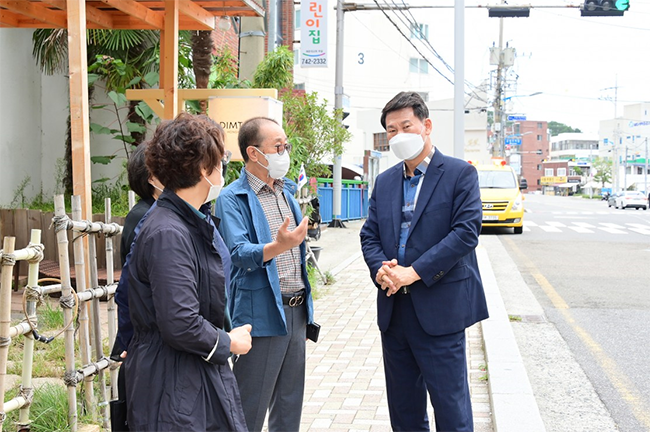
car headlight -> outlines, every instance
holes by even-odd
[[[523,201],[521,196],[518,196],[514,201],[512,206],[512,210],[515,211],[517,211],[521,209],[523,204]]]

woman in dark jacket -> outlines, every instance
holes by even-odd
[[[149,170],[166,188],[157,201],[157,207],[151,211],[133,245],[129,271],[129,308],[134,331],[124,366],[126,374],[129,427],[131,431],[245,431],[246,427],[237,385],[227,361],[230,354],[246,354],[251,347],[250,324],[225,332],[226,279],[229,272],[229,255],[210,215],[206,213],[204,204],[216,199],[223,183],[221,163],[224,153],[224,130],[207,117],[180,114],[176,119],[157,129],[146,151],[146,164]]]

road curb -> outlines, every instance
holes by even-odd
[[[510,322],[487,252],[481,243],[476,250],[479,266],[487,301],[490,317],[481,323],[487,367],[489,389],[494,427],[496,432],[519,432],[523,430],[530,432],[546,432],[532,389]]]

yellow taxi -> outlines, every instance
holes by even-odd
[[[483,226],[490,227],[513,227],[515,235],[523,233],[524,198],[520,190],[528,187],[524,184],[520,185],[514,169],[503,160],[495,159],[492,164],[474,164],[478,172],[483,212]]]

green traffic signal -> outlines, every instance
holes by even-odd
[[[630,7],[629,0],[616,0],[615,5],[617,10],[620,11],[627,11],[629,8]]]

